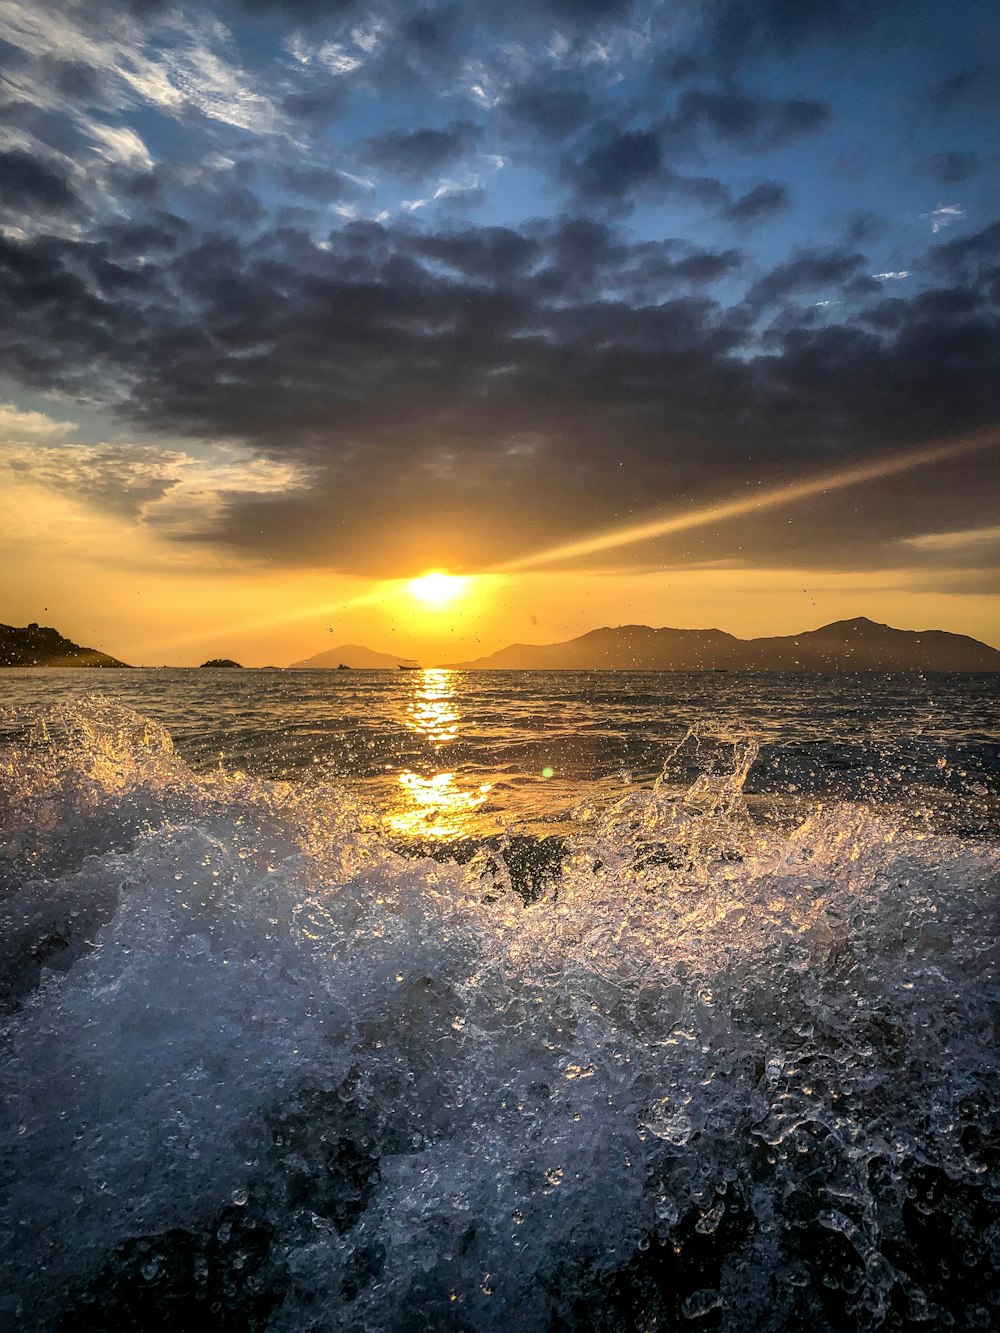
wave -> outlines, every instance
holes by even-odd
[[[819,804],[788,829],[752,819],[742,790],[757,751],[748,740],[683,789],[666,779],[602,805],[580,805],[569,836],[538,854],[515,831],[452,856],[399,847],[368,798],[346,787],[262,782],[232,772],[192,773],[161,727],[109,699],[92,698],[42,711],[0,751],[2,1069],[0,1319],[22,1330],[187,1329],[209,1318],[222,1330],[765,1329],[996,1326],[1000,1283],[1000,1090],[997,1071],[1000,852],[993,842],[935,833],[860,803]]]

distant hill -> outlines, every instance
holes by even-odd
[[[129,665],[93,649],[80,646],[65,638],[54,629],[33,623],[21,628],[0,624],[0,667],[119,668]]]
[[[215,669],[224,668],[228,669],[235,668],[242,669],[242,664],[230,659],[211,659],[201,664],[201,669]]]
[[[903,631],[861,617],[833,623],[798,635],[742,640],[719,630],[683,630],[635,625],[598,629],[563,643],[543,645],[512,645],[489,656],[456,665],[463,669],[685,670],[826,671],[1000,671],[1000,651],[969,637],[938,630]]]
[[[339,646],[291,664],[291,668],[318,669],[335,669],[341,665],[356,669],[384,669],[395,670],[399,665],[414,666],[414,660],[372,650],[362,646],[348,644]]]

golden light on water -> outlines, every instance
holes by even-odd
[[[426,778],[408,770],[401,773],[398,779],[401,806],[387,817],[386,823],[394,832],[417,837],[453,838],[466,831],[470,818],[486,801],[492,784],[485,783],[464,791],[457,784],[454,773],[442,772]]]
[[[413,580],[407,585],[409,593],[419,601],[432,608],[438,608],[448,605],[468,590],[472,578],[452,575],[443,571],[433,570]]]
[[[384,821],[393,832],[411,837],[453,839],[469,832],[473,814],[486,802],[492,784],[485,782],[460,786],[453,772],[440,772],[425,777],[408,769],[398,775],[393,808]],[[411,677],[413,685],[405,716],[406,726],[428,740],[439,750],[457,738],[461,720],[457,705],[453,673],[445,669],[425,669]]]
[[[445,669],[429,668],[415,676],[415,686],[406,719],[406,725],[432,742],[437,750],[457,736],[460,718],[455,706],[455,691],[450,679],[452,673]]]

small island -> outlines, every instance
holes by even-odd
[[[199,669],[243,669],[242,664],[232,659],[218,658],[216,659],[211,659],[201,664]]]

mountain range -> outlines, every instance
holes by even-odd
[[[1000,671],[1000,651],[975,639],[939,630],[903,631],[858,616],[796,635],[743,640],[717,629],[689,630],[632,625],[599,628],[565,642],[542,645],[514,644],[486,657],[453,665],[458,669],[481,670],[513,669],[636,670],[874,671]]]
[[[904,631],[858,616],[796,635],[743,640],[718,629],[690,630],[632,625],[599,628],[565,642],[538,645],[514,644],[483,658],[448,665],[455,670],[658,670],[809,671],[1000,671],[1000,651],[971,637],[938,630]],[[129,665],[92,648],[81,647],[52,629],[33,623],[21,628],[0,624],[0,667],[51,667],[120,668]],[[415,667],[413,660],[347,643],[292,664],[292,668],[394,670],[399,666]],[[219,659],[205,665],[231,665]]]

